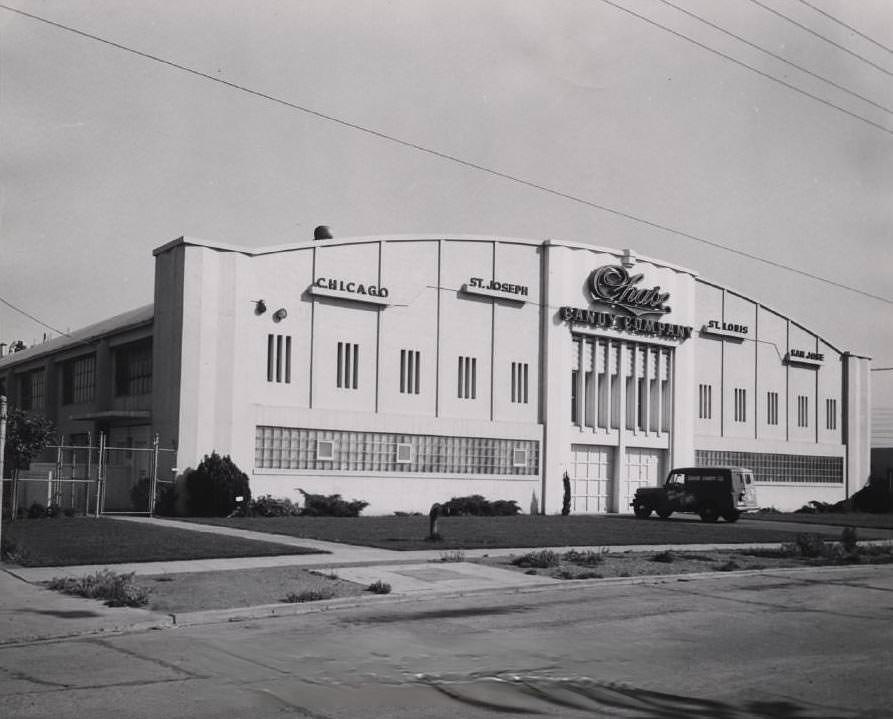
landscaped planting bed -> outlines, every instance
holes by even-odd
[[[845,527],[849,526],[862,528],[889,529],[893,530],[893,513],[873,513],[857,512],[847,513],[825,512],[820,513],[780,512],[760,512],[743,516],[742,519],[775,521],[780,522],[793,522],[805,524],[818,524]]]

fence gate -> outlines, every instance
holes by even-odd
[[[39,512],[41,507],[68,514],[125,514],[148,515],[154,513],[154,500],[159,483],[173,482],[172,470],[176,467],[176,451],[159,448],[157,435],[134,432],[124,440],[113,432],[108,438],[101,432],[96,439],[90,434],[72,436],[69,443],[48,446],[27,470],[20,471],[13,481],[11,504],[13,516]],[[126,443],[123,447],[107,440],[113,438]]]

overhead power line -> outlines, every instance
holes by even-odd
[[[59,334],[68,337],[72,336],[71,335],[48,324],[31,314],[10,302],[2,297],[0,297],[0,302],[8,307],[32,320],[38,324]]]
[[[134,55],[138,56],[236,90],[378,138],[458,165],[494,176],[586,206],[723,251],[727,252],[858,294],[888,304],[893,304],[893,299],[874,294],[798,268],[722,244],[615,208],[492,168],[370,128],[330,115],[171,61],[18,9],[0,4],[0,8],[104,44]]]
[[[844,22],[838,18],[824,11],[806,0],[797,0],[802,4],[808,7],[839,25],[847,29],[883,50],[889,53],[893,54],[893,49],[892,49],[868,36],[854,27]]]
[[[812,71],[746,39],[739,35],[677,5],[667,0],[659,0],[659,2],[671,7],[684,14],[757,50],[831,86],[888,113],[893,114],[893,109],[878,103],[830,79]]]
[[[809,92],[793,84],[781,79],[718,50],[645,16],[609,0],[599,0],[606,4],[701,48],[728,61],[743,67],[769,80],[834,109],[846,115],[876,128],[888,134],[893,134],[892,130],[883,125]]]
[[[881,66],[862,55],[853,51],[829,38],[817,32],[788,16],[766,5],[758,0],[748,0],[752,3],[771,13],[806,32],[820,39],[889,76],[893,77],[893,72]]]

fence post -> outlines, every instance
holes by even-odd
[[[104,490],[105,450],[105,433],[99,432],[99,447],[97,463],[97,477],[96,498],[95,515],[98,519],[101,513],[102,497]]]
[[[159,433],[154,433],[153,438],[152,473],[149,490],[149,517],[154,516],[155,512],[156,493],[158,468],[159,444]]]
[[[91,431],[86,434],[88,439],[87,443],[88,447],[87,452],[87,465],[85,478],[88,479],[92,476],[92,457],[93,443],[92,445],[93,435]],[[85,516],[89,516],[89,485],[85,483]]]
[[[0,537],[2,537],[3,499],[4,494],[3,490],[4,460],[6,437],[7,411],[7,399],[5,395],[0,395]]]

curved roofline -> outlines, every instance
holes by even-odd
[[[555,240],[549,238],[542,240],[495,235],[457,234],[442,233],[429,233],[425,234],[405,234],[360,236],[304,241],[264,247],[252,247],[233,245],[183,236],[154,249],[152,254],[156,256],[182,245],[203,247],[223,252],[233,252],[253,257],[286,252],[320,246],[334,246],[378,242],[400,242],[445,240],[483,242],[500,242],[510,244],[518,244],[541,247],[546,246],[557,246],[606,253],[621,258],[628,252],[638,261],[644,261],[657,266],[698,277],[698,273],[688,268],[665,261],[639,254],[630,249],[611,248],[587,243]]]

